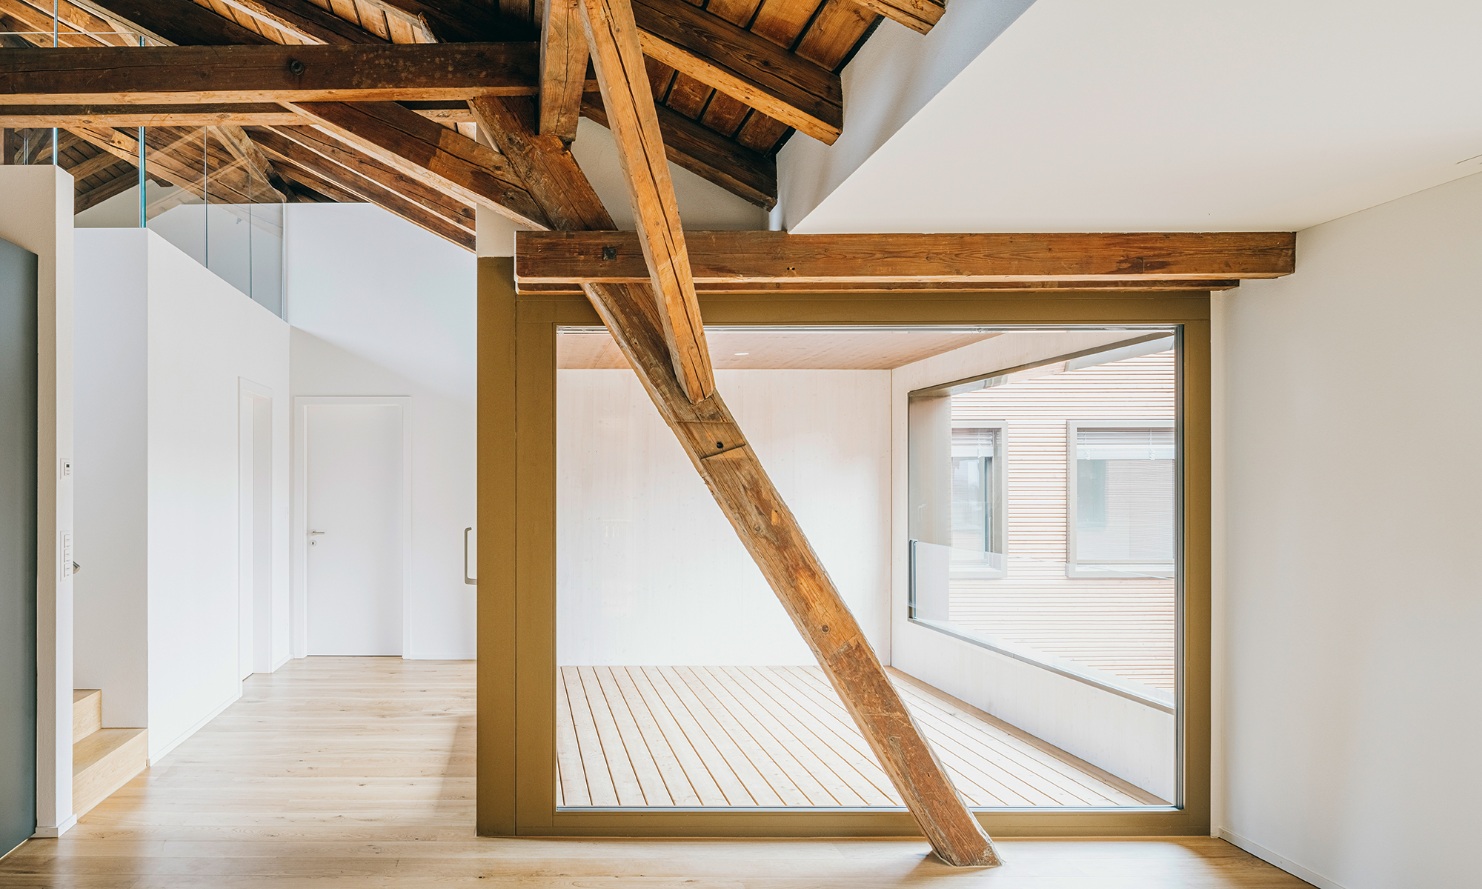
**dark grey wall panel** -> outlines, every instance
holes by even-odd
[[[35,827],[36,773],[36,624],[37,480],[38,256],[0,239],[0,854],[4,854],[31,836]]]

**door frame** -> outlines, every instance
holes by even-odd
[[[398,410],[402,433],[401,566],[400,588],[402,611],[402,659],[411,658],[410,560],[412,535],[411,503],[412,485],[412,398],[408,396],[295,396],[293,400],[293,461],[292,474],[293,502],[290,555],[292,565],[290,651],[294,658],[306,658],[308,644],[308,574],[307,570],[308,444],[307,429],[308,409],[315,406],[346,405],[394,407]]]
[[[584,295],[516,293],[512,259],[484,257],[478,264],[478,557],[483,569],[478,590],[477,833],[483,836],[919,836],[919,827],[905,810],[563,809],[556,807],[556,465],[556,336],[561,326],[600,326],[601,320]],[[976,818],[993,834],[1003,836],[1139,836],[1208,835],[1211,813],[1211,302],[1208,290],[1115,293],[1058,291],[706,294],[700,299],[708,324],[789,325],[895,324],[1179,327],[1182,333],[1183,525],[1182,678],[1178,730],[1182,753],[1181,806],[1111,809],[980,811]]]

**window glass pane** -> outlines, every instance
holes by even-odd
[[[1174,559],[1174,431],[1170,428],[1078,430],[1076,446],[1077,474],[1076,530],[1074,561],[1081,563],[1120,563],[1169,564]]]
[[[954,548],[980,552],[993,551],[993,469],[997,429],[954,429],[952,439],[952,544]]]

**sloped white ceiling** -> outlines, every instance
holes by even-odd
[[[787,220],[792,231],[1297,230],[1482,170],[1482,3],[1475,0],[1238,0],[1038,0],[804,218]]]

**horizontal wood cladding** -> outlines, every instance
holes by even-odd
[[[696,284],[940,282],[944,283],[1121,280],[1197,281],[1279,277],[1295,270],[1295,236],[1290,233],[899,234],[793,235],[780,232],[690,232],[686,238]],[[516,275],[518,284],[634,283],[648,280],[648,271],[637,235],[625,232],[520,232],[516,241]]]
[[[61,49],[9,49],[0,55],[0,98],[14,104],[157,103],[316,101],[400,101],[459,100],[488,95],[531,95],[538,91],[538,47],[532,43],[491,44],[377,45],[104,47]]]

